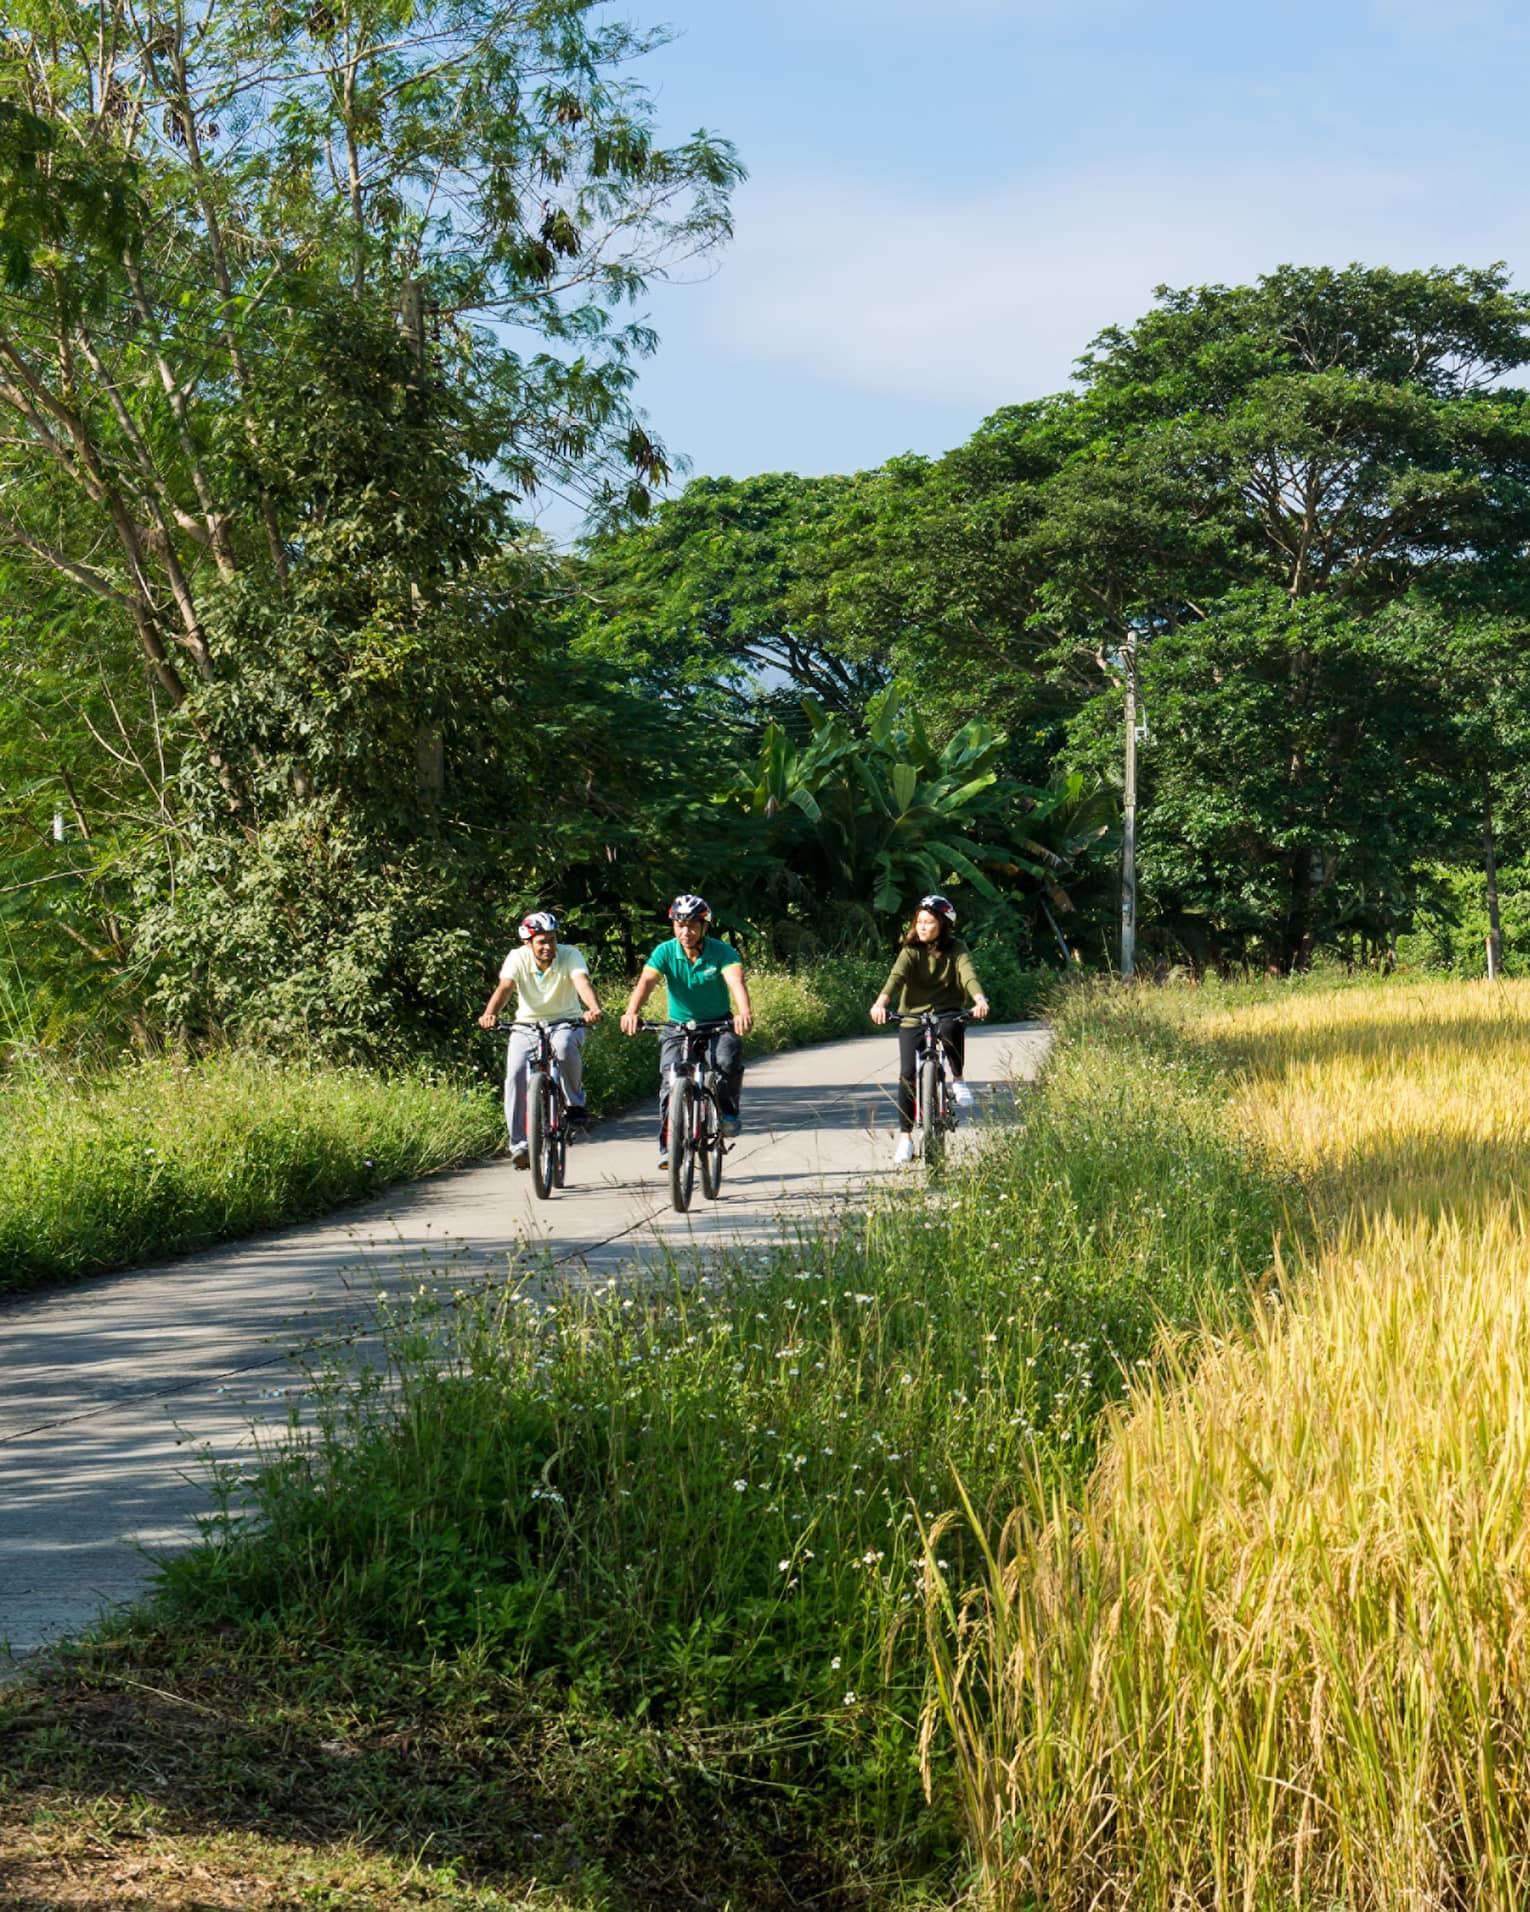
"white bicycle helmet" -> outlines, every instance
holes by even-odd
[[[559,927],[558,918],[549,911],[533,911],[524,917],[519,927],[520,940],[527,943],[534,935],[540,933],[557,934]]]
[[[712,912],[709,905],[702,896],[692,893],[683,893],[675,898],[668,911],[669,918],[674,922],[697,919],[710,920]]]
[[[916,907],[916,912],[928,910],[947,924],[954,925],[957,919],[956,909],[949,899],[940,893],[932,893],[921,897]]]

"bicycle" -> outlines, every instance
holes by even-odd
[[[915,1094],[914,1127],[920,1138],[921,1152],[927,1162],[937,1162],[943,1151],[945,1137],[956,1128],[958,1119],[950,1094],[950,1081],[944,1048],[937,1036],[940,1024],[954,1020],[966,1023],[974,1019],[972,1010],[929,1012],[889,1014],[888,1023],[919,1026],[921,1033],[915,1052]]]
[[[714,1084],[710,1049],[711,1037],[734,1028],[731,1017],[702,1021],[676,1022],[639,1021],[638,1028],[648,1032],[680,1031],[686,1037],[682,1057],[672,1068],[667,1099],[668,1176],[672,1206],[680,1214],[688,1211],[693,1193],[696,1165],[700,1162],[703,1193],[713,1201],[719,1196],[727,1144],[722,1130],[723,1114]]]
[[[583,1026],[583,1018],[560,1018],[532,1024],[538,1035],[537,1047],[527,1061],[527,1141],[534,1189],[538,1199],[549,1200],[554,1189],[564,1187],[569,1133],[568,1106],[552,1042],[552,1032],[559,1027]],[[495,1033],[504,1033],[526,1025],[496,1021]]]

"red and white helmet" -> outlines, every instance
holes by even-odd
[[[916,912],[928,911],[947,924],[954,925],[957,919],[957,913],[955,907],[947,897],[939,893],[932,893],[921,897],[916,907]]]
[[[532,911],[523,918],[519,927],[520,940],[527,942],[535,935],[541,933],[557,935],[559,927],[558,919],[553,913],[545,911]]]
[[[677,922],[697,919],[710,920],[712,912],[709,905],[702,896],[692,893],[683,893],[675,898],[667,911],[671,922]]]

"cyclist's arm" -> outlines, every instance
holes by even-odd
[[[878,1024],[886,1023],[890,1004],[908,964],[908,951],[900,951],[880,994],[871,1006],[870,1013],[871,1019]]]
[[[660,972],[645,965],[630,994],[619,1023],[625,1033],[632,1035],[638,1033],[637,1027],[641,1008],[660,979]]]
[[[513,980],[503,979],[497,985],[484,1011],[479,1019],[480,1026],[489,1029],[493,1028],[501,1007],[515,988]]]
[[[753,1011],[741,964],[733,964],[723,969],[722,974],[729,991],[734,1010],[733,1019],[735,1033],[741,1037],[747,1035],[753,1023]]]
[[[575,990],[584,1004],[586,1011],[584,1019],[588,1025],[599,1021],[603,1013],[587,970],[579,970],[574,973],[572,979]]]
[[[964,950],[958,955],[958,976],[967,994],[972,1000],[972,1013],[977,1020],[985,1019],[989,1012],[989,1004],[974,967],[970,954]]]

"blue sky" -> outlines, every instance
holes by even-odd
[[[1228,0],[667,0],[622,8],[646,24],[669,21],[681,37],[645,64],[666,138],[704,126],[733,138],[752,177],[736,198],[737,238],[712,266],[650,299],[661,352],[644,373],[639,397],[660,434],[701,473],[855,470],[909,449],[935,454],[962,440],[996,406],[1061,388],[1074,358],[1100,326],[1140,315],[1156,284],[1246,280],[1283,262],[1418,265],[1505,260],[1530,283],[1530,14],[1495,0],[1290,0],[1280,7]]]

